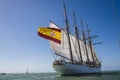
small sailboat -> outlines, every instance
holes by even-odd
[[[25,75],[26,73],[26,75],[29,74],[28,67],[27,68]]]
[[[66,26],[65,29],[60,28],[59,26],[54,23],[55,22],[50,21],[50,27],[39,27],[38,30],[38,35],[44,38],[49,40],[50,46],[52,50],[55,54],[56,55],[60,57],[61,58],[55,59],[55,61],[53,63],[53,67],[55,70],[56,71],[62,75],[74,75],[85,74],[96,73],[100,73],[101,71],[101,62],[97,56],[94,49],[92,41],[90,35],[88,28],[87,30],[88,36],[87,40],[86,38],[84,30],[83,31],[81,34],[82,34],[82,39],[79,38],[79,35],[78,30],[76,25],[76,21],[74,27],[75,31],[75,35],[70,34],[70,31],[67,17],[66,12],[66,8],[64,3],[64,14]],[[75,13],[74,15],[74,20],[75,18]]]

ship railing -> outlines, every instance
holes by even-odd
[[[57,65],[61,65],[65,64],[65,60],[57,60],[53,62],[55,63],[53,64]]]
[[[72,61],[66,61],[63,59],[59,60],[54,61],[54,63],[52,64],[57,65],[63,65],[67,63],[67,64],[71,64],[82,65],[86,65],[90,67],[101,67],[101,63],[89,62],[83,62],[83,63],[75,61],[71,62]]]

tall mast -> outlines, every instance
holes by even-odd
[[[73,57],[71,45],[70,40],[69,32],[69,28],[68,21],[66,13],[66,7],[64,2],[63,4],[64,10],[64,14],[66,26],[67,36],[68,40],[68,44],[70,55],[72,63],[73,63]]]
[[[87,28],[88,36],[88,40],[89,44],[92,57],[93,63],[94,61],[94,54],[92,48],[92,41],[90,35],[90,33],[88,28],[88,24],[86,24]]]
[[[78,30],[76,20],[75,12],[73,11],[74,23],[75,33],[78,46],[78,52],[80,56],[80,60],[82,64],[83,62],[82,57],[80,44],[79,39]]]
[[[83,33],[82,31],[83,40],[85,45],[85,47],[87,58],[88,63],[90,61],[88,55],[87,47],[86,44],[86,40],[84,30],[83,22],[82,21],[82,17],[81,20],[82,29]]]

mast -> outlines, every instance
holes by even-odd
[[[79,39],[78,30],[76,20],[75,12],[73,11],[74,23],[75,33],[78,46],[78,51],[80,56],[80,60],[82,64],[83,62],[82,57],[80,44]]]
[[[64,2],[63,1],[64,13],[65,20],[66,26],[67,36],[68,40],[68,44],[70,55],[72,63],[73,63],[73,56],[71,46],[69,33],[69,28],[68,21],[66,13],[66,7]]]
[[[85,44],[85,47],[87,58],[88,63],[90,61],[88,56],[88,52],[87,49],[85,36],[83,23],[82,21],[82,17],[81,20],[82,29],[83,33],[82,31],[83,40],[84,44]]]
[[[94,61],[94,54],[92,48],[92,42],[89,31],[88,26],[88,24],[86,24],[87,28],[88,36],[88,40],[89,44],[92,57],[93,63]]]

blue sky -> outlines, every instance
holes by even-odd
[[[41,38],[37,35],[37,31],[38,27],[42,26],[48,27],[49,25],[49,20],[53,21],[60,26],[64,28],[63,5],[63,0],[4,0],[0,0],[0,72],[5,72],[14,73],[19,72],[17,73],[25,72],[27,67],[28,67],[29,71],[32,72],[54,72],[54,70],[52,67],[52,63],[54,60],[51,54],[51,52],[48,41],[42,38]],[[103,65],[101,70],[111,70],[115,69],[116,70],[120,69],[120,48],[118,44],[117,32],[118,30],[120,34],[120,22],[119,24],[120,18],[120,1],[118,0],[114,0],[117,18],[114,17],[114,14],[112,4],[112,0],[64,0],[66,2],[68,18],[69,18],[69,23],[72,29],[73,22],[72,11],[75,10],[77,18],[77,22],[80,27],[80,17],[82,17],[84,22],[84,25],[88,23],[90,29],[93,29],[93,32],[90,34],[97,35],[101,36],[93,41],[98,42],[102,40],[103,44],[95,46],[95,51],[96,49],[97,54],[102,61]]]

